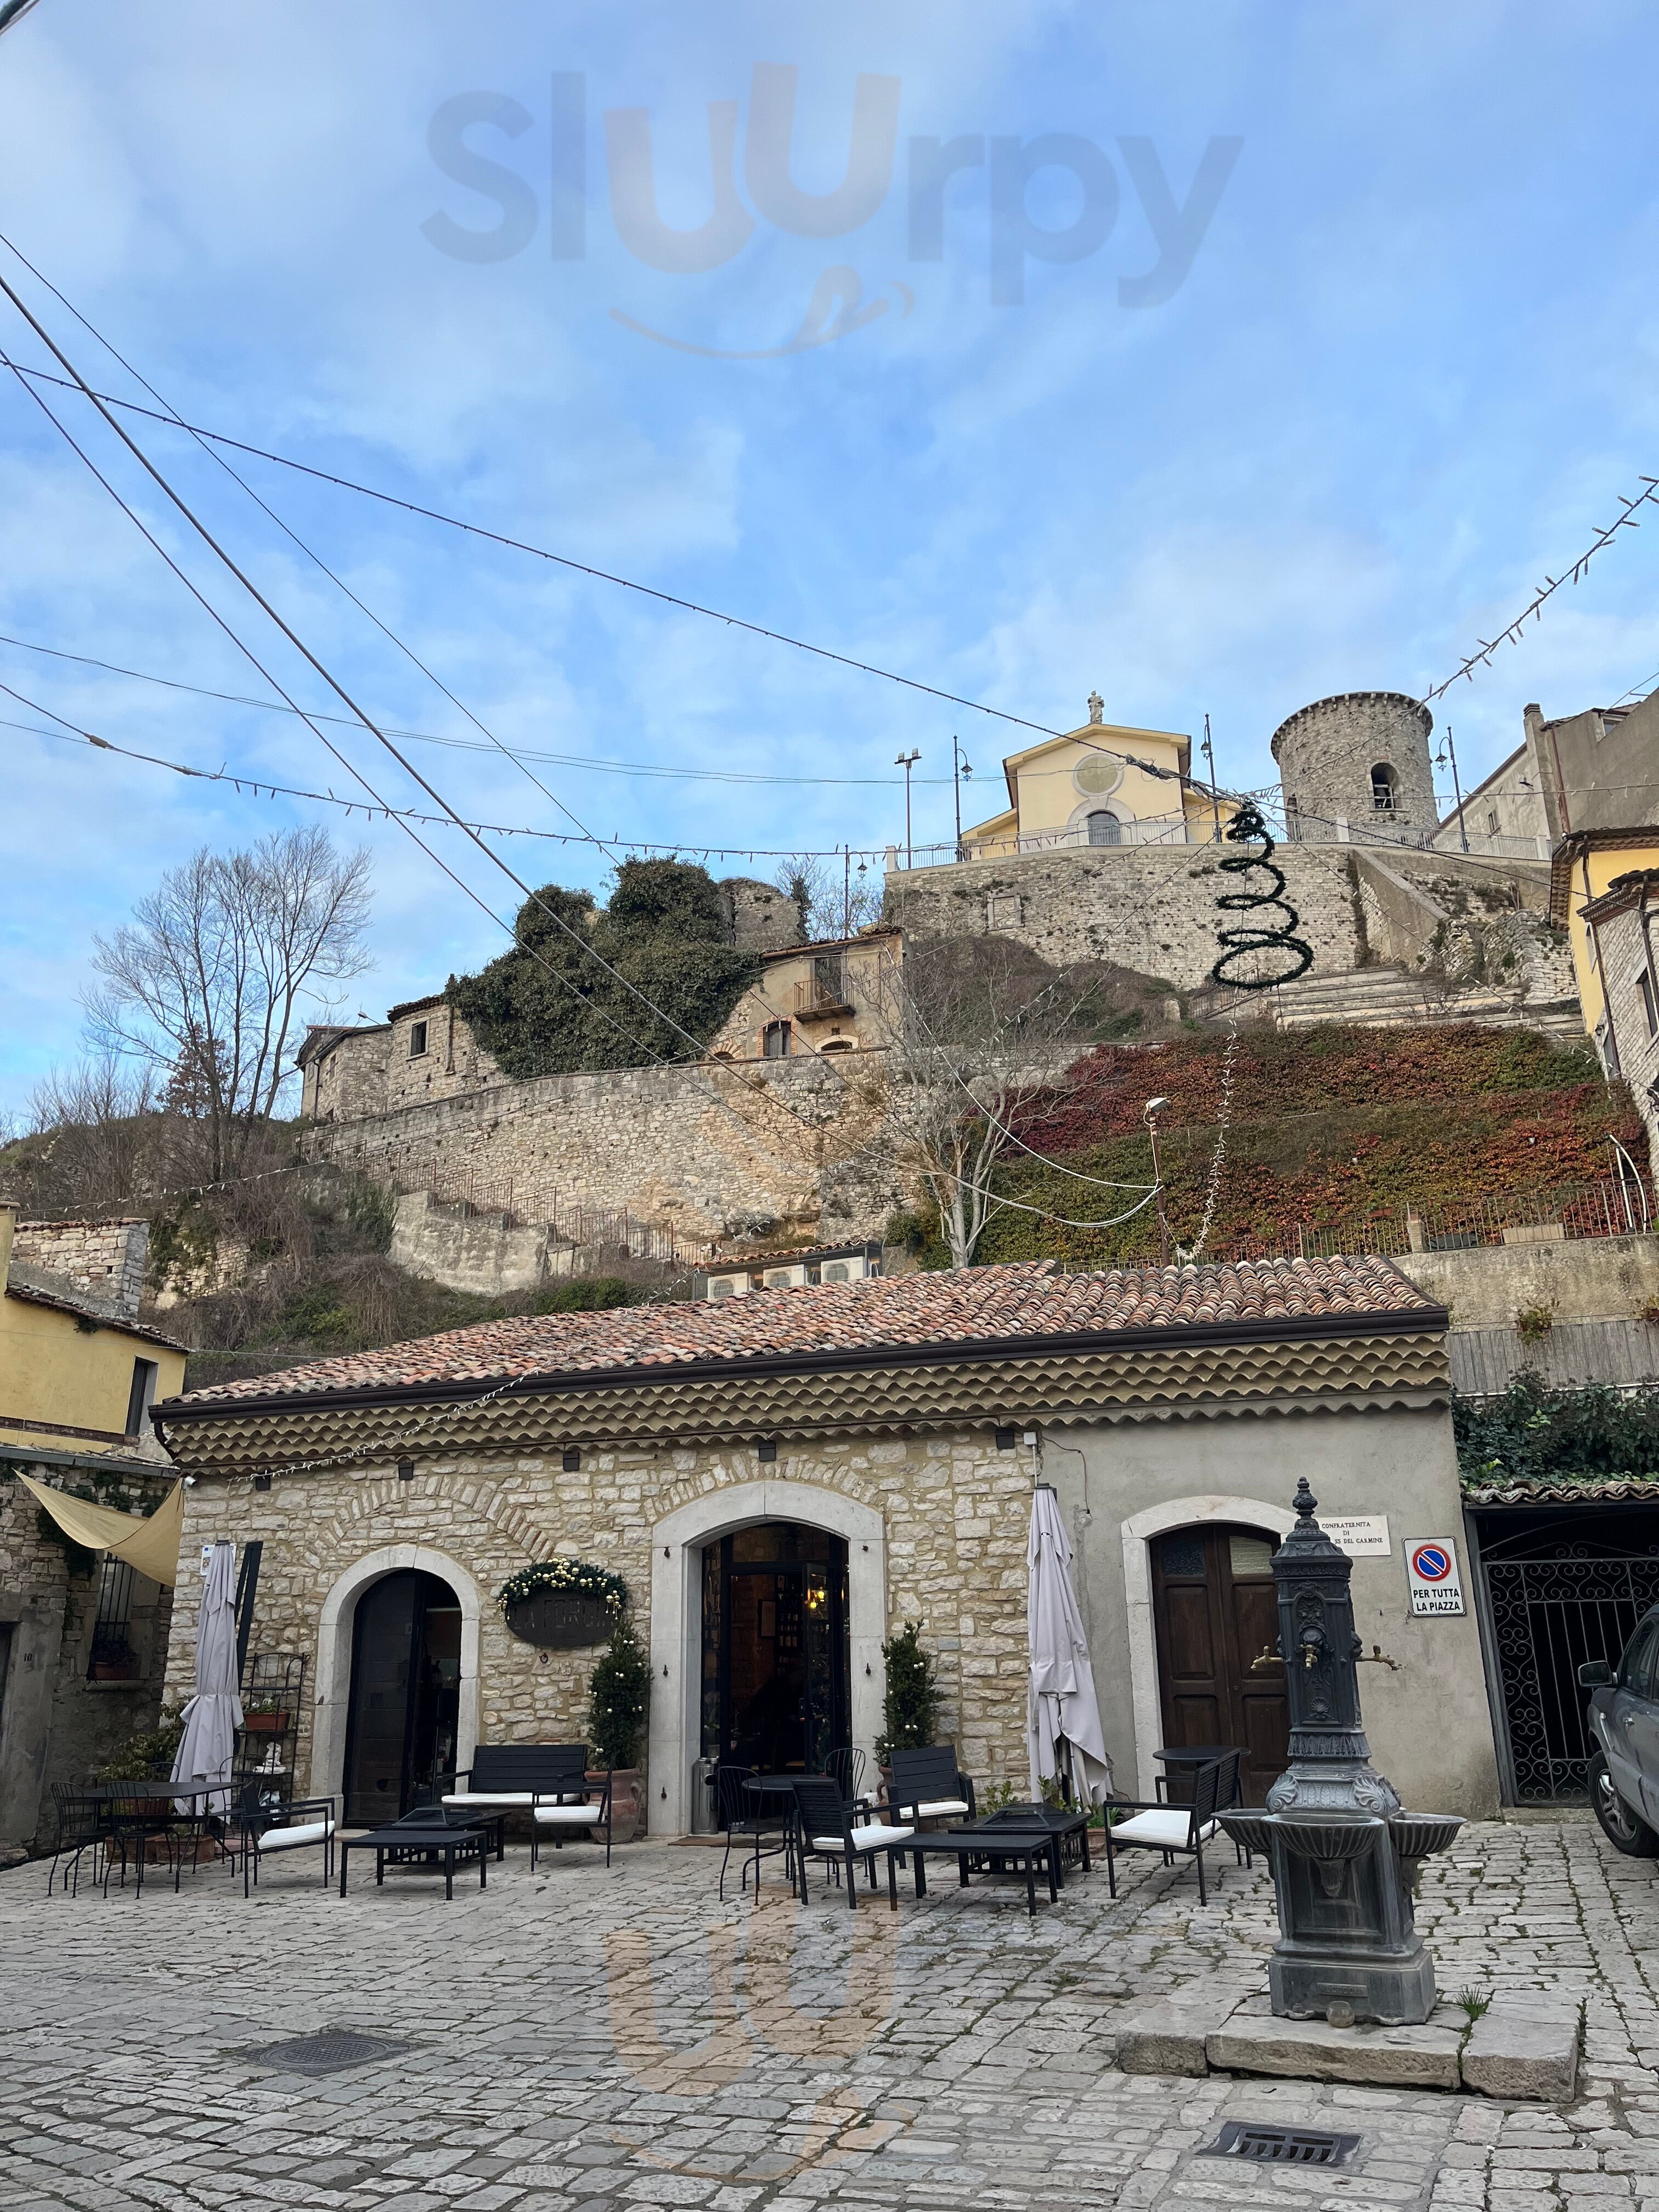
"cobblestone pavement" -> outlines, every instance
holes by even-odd
[[[1244,1990],[1261,1984],[1273,1904],[1265,1875],[1225,1863],[1208,1910],[1199,1909],[1192,1874],[1139,1854],[1110,1901],[1101,1870],[1028,1922],[1022,1885],[932,1886],[928,1899],[851,1913],[817,1888],[804,1909],[769,1880],[761,1902],[716,1899],[717,1853],[645,1844],[618,1850],[610,1872],[589,1848],[550,1855],[533,1875],[522,1847],[449,1905],[426,1875],[357,1873],[344,1902],[292,1863],[270,1868],[254,1901],[221,1866],[127,1893],[46,1899],[44,1865],[0,1874],[0,2206],[26,2212],[161,2207],[374,2212],[617,2212],[665,2205],[738,2212],[806,2203],[893,2212],[1126,2207],[1525,2212],[1613,2201],[1659,2212],[1658,1865],[1619,1859],[1584,1820],[1470,1828],[1453,1855],[1426,1868],[1419,1915],[1444,1990],[1547,1985],[1583,1992],[1588,2014],[1582,2099],[1565,2112],[1445,2094],[1123,2076],[1102,2063],[1103,2036],[1129,2001],[1206,1980]],[[1228,2118],[1318,2124],[1361,2135],[1359,2159],[1342,2173],[1239,2166],[1193,2155]],[[331,2027],[395,2039],[399,2055],[321,2079],[278,2072],[252,2055],[276,2039]]]

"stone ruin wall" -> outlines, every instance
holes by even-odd
[[[12,1261],[56,1275],[91,1297],[137,1318],[142,1293],[149,1230],[147,1219],[121,1219],[17,1222],[12,1243]]]
[[[469,1177],[483,1205],[505,1205],[504,1187],[511,1183],[511,1211],[522,1222],[541,1222],[581,1209],[625,1209],[638,1219],[696,1237],[764,1233],[775,1225],[833,1240],[876,1236],[903,1194],[882,1134],[885,1075],[883,1054],[860,1052],[821,1060],[643,1068],[505,1081],[358,1120],[313,1126],[302,1140],[307,1158],[413,1191],[429,1187],[435,1163],[445,1194],[465,1197]]]

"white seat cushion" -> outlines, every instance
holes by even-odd
[[[335,1824],[331,1820],[318,1821],[267,1830],[257,1838],[257,1848],[262,1852],[323,1844],[335,1833]]]
[[[527,1808],[535,1802],[534,1793],[527,1792],[488,1793],[468,1792],[445,1795],[441,1801],[444,1805],[463,1807],[492,1807],[499,1808]]]
[[[913,1827],[871,1823],[855,1826],[852,1832],[854,1852],[895,1848],[911,1839],[915,1832]],[[813,1837],[811,1846],[815,1851],[833,1852],[843,1851],[846,1847],[844,1837],[837,1836]]]
[[[950,1817],[969,1814],[970,1808],[966,1800],[954,1799],[924,1801],[913,1808],[917,1815],[923,1818]]]
[[[1110,1832],[1113,1843],[1126,1842],[1180,1849],[1188,1848],[1190,1838],[1190,1815],[1183,1809],[1142,1811],[1126,1822],[1113,1824]],[[1203,1825],[1200,1840],[1207,1841],[1216,1833],[1218,1825],[1213,1820]]]
[[[574,1826],[604,1824],[603,1808],[592,1804],[538,1805],[534,1810],[533,1818],[538,1825]]]

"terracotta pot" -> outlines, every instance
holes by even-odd
[[[256,1711],[245,1714],[243,1727],[247,1733],[274,1735],[285,1733],[289,1726],[288,1717],[282,1712]]]
[[[639,1768],[617,1769],[611,1776],[612,1793],[611,1820],[613,1845],[633,1841],[640,1832],[644,1810],[641,1771]],[[603,1771],[590,1771],[586,1778],[590,1784],[603,1784],[606,1777]]]

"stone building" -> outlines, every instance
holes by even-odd
[[[1268,1560],[1304,1471],[1328,1514],[1366,1518],[1353,1580],[1360,1632],[1397,1663],[1366,1686],[1366,1718],[1379,1762],[1412,1802],[1481,1814],[1496,1802],[1493,1741],[1474,1618],[1413,1618],[1407,1595],[1406,1547],[1458,1528],[1443,1312],[1382,1260],[1057,1274],[1045,1263],[755,1292],[722,1302],[507,1322],[197,1392],[156,1408],[157,1430],[190,1474],[185,1552],[212,1535],[264,1546],[253,1647],[307,1661],[299,1773],[312,1791],[343,1796],[347,1818],[393,1804],[483,1741],[583,1739],[593,1651],[519,1641],[495,1601],[509,1576],[532,1563],[574,1558],[623,1577],[652,1663],[647,1793],[653,1830],[674,1836],[702,1820],[706,1761],[814,1765],[837,1742],[873,1752],[882,1727],[883,1639],[916,1620],[945,1692],[941,1729],[978,1782],[1026,1786],[1026,1547],[1034,1483],[1054,1485],[1072,1533],[1108,1741],[1121,1785],[1149,1796],[1161,1742],[1240,1741],[1257,1798],[1284,1761],[1284,1692],[1259,1656],[1275,1635]],[[174,1677],[188,1668],[191,1622],[175,1626]]]
[[[1425,704],[1405,695],[1372,691],[1336,696],[1304,707],[1281,723],[1270,744],[1280,772],[1285,822],[1292,842],[1305,836],[1318,843],[1352,836],[1368,842],[1423,842],[1436,830],[1438,820],[1428,739],[1433,715]]]
[[[1606,890],[1577,909],[1587,935],[1602,1011],[1595,1037],[1608,1074],[1624,1077],[1648,1128],[1650,1158],[1659,1160],[1659,976],[1652,933],[1659,917],[1659,866],[1631,869],[1614,876]]]
[[[118,1560],[100,1559],[66,1544],[17,1474],[108,1506],[152,1509],[172,1483],[172,1468],[148,1420],[151,1404],[183,1387],[185,1347],[138,1321],[149,1224],[141,1220],[18,1222],[10,1208],[0,1206],[0,1852],[24,1849],[51,1833],[51,1785],[84,1779],[102,1758],[154,1721],[159,1709],[172,1591]]]

